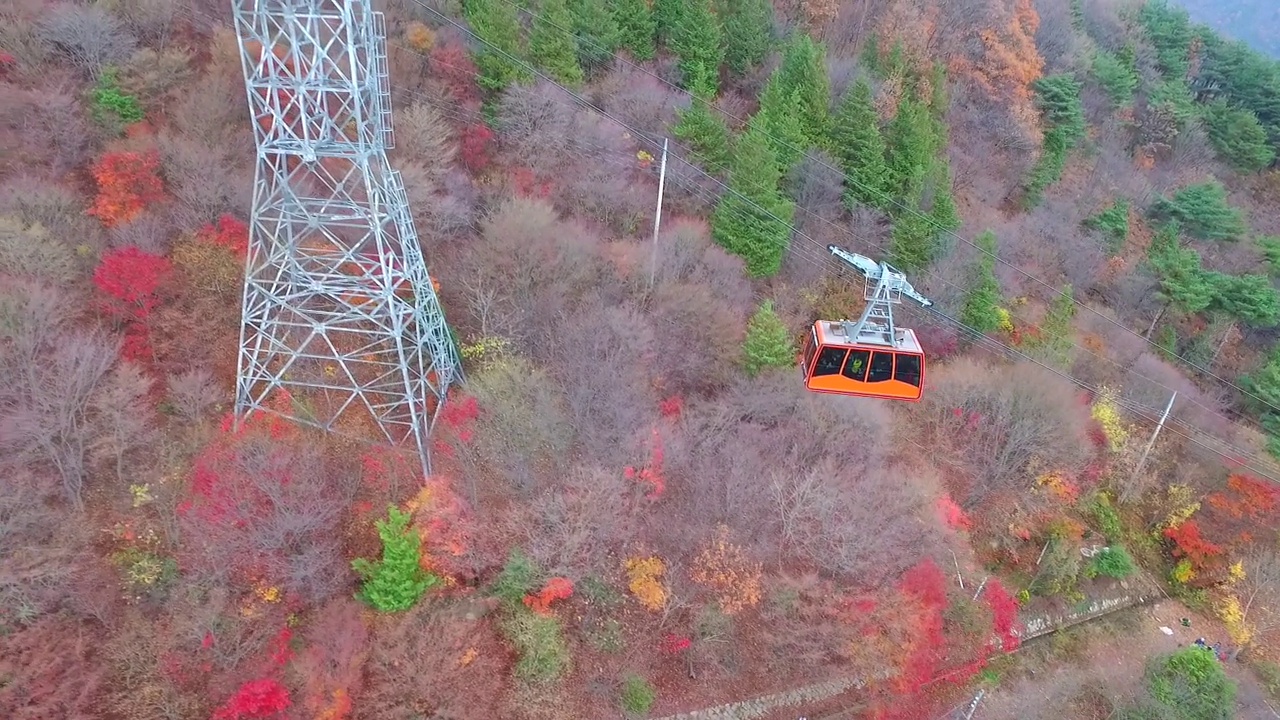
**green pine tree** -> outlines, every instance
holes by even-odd
[[[1241,321],[1253,327],[1274,327],[1280,320],[1280,298],[1272,284],[1270,278],[1264,275],[1250,274],[1238,276],[1215,272],[1208,272],[1206,277],[1213,293],[1212,308],[1227,314],[1231,319]]]
[[[612,5],[612,14],[619,31],[618,46],[627,50],[638,60],[648,60],[654,58],[657,29],[654,12],[645,0],[617,0]]]
[[[886,129],[886,157],[887,175],[886,190],[899,197],[907,197],[916,192],[923,182],[937,148],[935,129],[927,107],[913,98],[903,98],[899,103],[897,113]]]
[[[606,66],[611,62],[618,47],[620,31],[607,0],[574,0],[570,6],[573,17],[573,27],[576,40],[578,61],[584,70],[589,73]]]
[[[795,351],[791,336],[786,327],[774,311],[772,301],[764,301],[749,321],[743,346],[743,365],[748,376],[754,377],[767,368],[784,368],[793,365],[795,361]]]
[[[378,520],[376,525],[383,547],[382,559],[374,562],[361,558],[352,561],[353,570],[365,581],[356,597],[379,611],[391,612],[409,609],[429,590],[442,582],[440,578],[423,570],[420,565],[420,537],[408,529],[410,516],[394,506],[388,506],[388,520]]]
[[[801,119],[794,109],[802,102],[799,91],[795,89],[787,98],[781,95],[781,86],[769,86],[762,96],[759,110],[751,122],[759,125],[766,136],[777,160],[780,172],[785,175],[800,161],[809,145]]]
[[[669,46],[678,55],[683,87],[694,94],[707,99],[714,97],[718,91],[719,69],[724,57],[722,28],[712,6],[712,0],[686,0],[681,9],[675,25],[671,32]]]
[[[748,129],[735,144],[728,185],[731,190],[722,196],[711,218],[713,239],[728,251],[744,258],[748,273],[753,277],[771,276],[778,271],[789,243],[794,205],[778,188],[780,177],[777,161],[766,139],[756,126]]]
[[[675,136],[690,147],[694,159],[701,163],[707,171],[718,173],[728,168],[731,138],[730,132],[723,118],[704,101],[694,98],[688,107],[677,111],[678,120],[672,131]]]
[[[578,85],[585,79],[577,55],[577,40],[572,32],[574,18],[565,0],[542,0],[539,12],[535,14],[529,40],[529,55],[532,60],[555,79],[567,85]]]
[[[1200,255],[1192,249],[1183,247],[1179,244],[1177,223],[1172,223],[1157,231],[1148,249],[1148,260],[1160,284],[1159,296],[1168,304],[1186,313],[1195,313],[1206,309],[1213,302],[1214,290],[1202,267]]]
[[[845,94],[833,119],[831,144],[845,174],[845,197],[848,204],[861,203],[877,207],[886,207],[888,203],[888,171],[885,158],[886,145],[878,125],[878,119],[872,100],[872,89],[864,79],[858,79]]]
[[[1176,221],[1190,236],[1205,240],[1236,240],[1245,234],[1247,229],[1242,212],[1230,204],[1224,186],[1215,179],[1206,182],[1184,187],[1174,193],[1171,198],[1159,197],[1152,205],[1148,213],[1155,219]]]
[[[784,48],[781,63],[770,78],[762,95],[776,93],[779,98],[791,98],[798,94],[798,103],[792,111],[799,117],[808,144],[812,146],[823,146],[829,138],[829,122],[830,88],[825,59],[825,47],[806,34],[797,32],[793,35]]]
[[[725,62],[731,72],[739,76],[745,75],[748,70],[763,63],[767,56],[771,45],[774,19],[773,4],[768,0],[721,0],[720,15],[723,19]]]
[[[960,318],[963,323],[983,333],[993,332],[1000,327],[1000,305],[1002,298],[998,281],[994,272],[994,255],[996,248],[996,237],[991,231],[987,231],[976,237],[976,243],[981,250],[971,270],[971,277]]]
[[[483,41],[475,52],[474,60],[477,67],[477,83],[483,88],[493,93],[501,92],[513,83],[527,79],[531,76],[527,69],[506,57],[502,52],[519,59],[523,54],[520,24],[515,7],[501,0],[464,0],[463,6],[464,14],[472,31]]]
[[[652,0],[651,12],[655,28],[656,38],[662,43],[669,46],[673,34],[678,26],[684,10],[686,0]]]

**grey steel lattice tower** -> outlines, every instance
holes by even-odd
[[[235,416],[241,421],[257,412],[275,413],[332,431],[365,436],[380,433],[393,443],[414,441],[429,472],[427,437],[450,384],[460,378],[460,365],[420,249],[400,175],[389,166],[385,151],[393,146],[385,32],[382,14],[355,0],[231,0],[258,152],[243,305]]]

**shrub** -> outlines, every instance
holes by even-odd
[[[1102,549],[1092,560],[1086,571],[1086,576],[1092,578],[1100,575],[1116,579],[1123,579],[1132,575],[1136,570],[1136,566],[1132,558],[1122,546],[1110,546]]]
[[[1099,492],[1092,497],[1089,504],[1089,510],[1094,516],[1099,528],[1109,541],[1114,542],[1120,538],[1122,533],[1122,525],[1119,515],[1112,504],[1110,495],[1105,492]]]
[[[1096,215],[1090,217],[1084,221],[1085,226],[1098,231],[1108,239],[1109,249],[1113,252],[1119,251],[1128,237],[1129,227],[1129,216],[1130,203],[1124,199],[1117,199],[1114,203]]]
[[[1200,648],[1190,647],[1158,658],[1149,665],[1146,674],[1147,690],[1152,700],[1167,710],[1163,717],[1173,720],[1227,720],[1234,715],[1236,686],[1226,675],[1222,665],[1212,653]]]
[[[420,565],[421,555],[421,538],[408,528],[410,515],[393,506],[388,506],[388,520],[379,520],[376,524],[383,547],[383,558],[375,563],[360,557],[352,562],[352,567],[365,581],[357,597],[383,613],[409,609],[429,590],[442,582],[439,577],[423,570]]]
[[[749,320],[743,347],[743,365],[747,374],[752,378],[767,368],[784,368],[794,364],[795,352],[790,333],[774,311],[772,301],[765,301]]]
[[[540,571],[529,557],[519,547],[511,550],[507,562],[491,587],[490,592],[508,606],[521,605],[525,596],[538,588]]]
[[[652,685],[643,678],[636,675],[629,675],[624,681],[620,695],[620,704],[624,712],[633,715],[643,715],[647,713],[656,699],[656,692]]]
[[[105,124],[114,120],[126,124],[142,121],[144,115],[141,105],[134,96],[124,93],[120,88],[118,82],[118,71],[113,68],[106,68],[102,73],[92,93],[94,119]]]
[[[524,608],[519,608],[512,611],[502,624],[503,633],[516,648],[519,658],[515,667],[517,677],[533,683],[544,683],[556,680],[568,670],[570,658],[561,620],[554,615],[541,615]]]

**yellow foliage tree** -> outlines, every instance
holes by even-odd
[[[655,556],[639,558],[630,558],[625,561],[624,566],[628,579],[630,591],[644,607],[651,611],[657,612],[664,608],[668,599],[668,591],[660,580],[666,569],[662,560]]]
[[[708,587],[715,593],[721,610],[727,615],[733,615],[748,607],[753,607],[760,601],[762,570],[760,563],[751,563],[742,548],[729,542],[730,530],[723,524],[718,526],[714,535],[695,560],[692,578],[695,582]]]

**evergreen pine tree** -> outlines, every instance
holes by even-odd
[[[383,547],[382,560],[374,562],[361,558],[352,561],[352,568],[365,581],[356,597],[379,611],[392,612],[410,608],[430,589],[441,582],[440,578],[423,570],[420,565],[420,537],[408,529],[410,517],[393,505],[388,508],[388,519],[375,522]]]
[[[670,46],[672,37],[680,21],[687,0],[652,0],[651,12],[654,22],[656,38],[663,44]]]
[[[1195,313],[1207,308],[1213,302],[1213,289],[1202,267],[1200,255],[1192,249],[1181,247],[1178,238],[1178,229],[1176,223],[1172,223],[1157,231],[1148,249],[1148,260],[1160,284],[1159,296],[1166,302],[1187,313]]]
[[[612,61],[614,53],[618,47],[620,32],[607,0],[573,0],[571,7],[578,60],[582,68],[589,73],[606,66]]]
[[[797,32],[791,38],[784,49],[781,63],[770,79],[762,95],[776,92],[778,97],[790,99],[794,95],[798,95],[798,103],[792,111],[798,115],[807,143],[811,146],[823,146],[829,138],[829,122],[830,88],[825,59],[825,48],[805,33]]]
[[[717,94],[719,80],[719,68],[724,56],[724,51],[721,25],[712,7],[712,0],[685,0],[670,36],[669,46],[678,55],[683,87],[698,96],[709,99]]]
[[[996,249],[996,237],[991,231],[987,231],[976,237],[976,243],[981,250],[971,271],[971,277],[960,319],[965,324],[983,333],[989,333],[999,328],[1001,294],[998,281],[994,272],[994,260],[992,256]]]
[[[728,168],[731,138],[730,132],[722,117],[705,102],[695,97],[687,108],[677,111],[678,122],[672,129],[673,134],[690,147],[694,159],[701,163],[706,170],[716,174]]]
[[[725,62],[731,72],[739,76],[744,75],[749,69],[762,63],[768,54],[771,43],[774,19],[772,3],[768,0],[722,0],[720,14],[723,19]]]
[[[915,99],[904,97],[899,103],[898,110],[886,131],[886,163],[888,171],[887,189],[895,195],[903,197],[911,195],[923,181],[937,147],[933,124],[927,108]]]
[[[577,58],[577,42],[571,30],[574,24],[574,18],[565,0],[542,0],[539,12],[535,14],[529,40],[529,55],[533,61],[555,79],[567,85],[577,85],[583,81],[583,73]]]
[[[1189,235],[1206,240],[1236,240],[1247,232],[1242,212],[1237,208],[1230,205],[1225,188],[1219,181],[1212,180],[1184,187],[1175,192],[1172,198],[1160,197],[1152,205],[1148,213],[1156,220],[1175,220]]]
[[[872,100],[872,92],[868,83],[860,78],[845,94],[833,120],[831,145],[840,161],[845,175],[845,199],[851,205],[861,203],[877,207],[887,207],[888,171],[885,158],[886,146],[878,125],[878,119]]]
[[[790,239],[790,226],[795,206],[778,188],[780,177],[777,161],[766,139],[757,126],[752,125],[735,144],[728,186],[732,191],[722,196],[711,218],[713,239],[727,250],[743,258],[749,274],[754,277],[774,275],[779,269]]]
[[[754,377],[767,368],[783,368],[791,366],[795,361],[795,352],[792,339],[785,326],[774,311],[772,301],[764,301],[748,322],[743,348],[743,359],[744,369],[749,377]]]
[[[616,0],[612,5],[612,14],[618,28],[618,47],[627,49],[637,60],[648,60],[654,58],[657,29],[654,12],[645,0]]]
[[[911,272],[923,269],[932,261],[936,251],[935,245],[936,227],[927,213],[920,210],[921,194],[919,190],[899,202],[915,212],[901,211],[894,217],[889,249],[889,254],[894,264],[904,271]]]
[[[477,67],[477,84],[486,90],[496,93],[506,89],[511,84],[528,78],[531,74],[524,68],[488,45],[519,59],[523,54],[520,25],[516,10],[512,5],[501,0],[464,0],[463,7],[465,16],[472,31],[483,41],[475,52],[474,60]]]
[[[1241,321],[1255,327],[1274,327],[1280,320],[1280,299],[1268,276],[1257,274],[1249,274],[1237,276],[1215,272],[1206,273],[1214,298],[1211,307],[1225,313],[1233,320]]]
[[[759,125],[764,132],[778,162],[780,171],[784,176],[801,159],[810,144],[800,117],[794,110],[802,101],[798,90],[793,90],[789,96],[782,96],[782,86],[770,84],[761,97],[760,108],[751,121]]]

